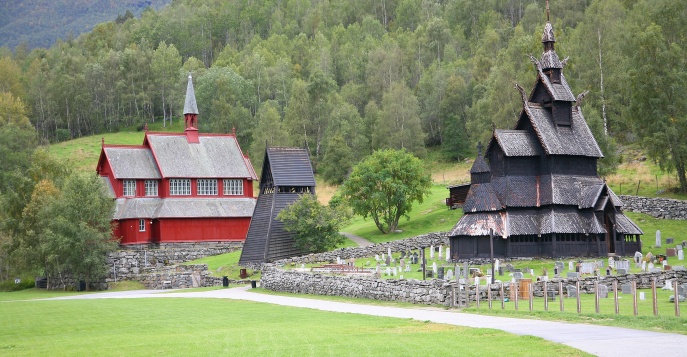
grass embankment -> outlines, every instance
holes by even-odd
[[[0,312],[3,322],[0,327],[0,354],[17,355],[125,355],[129,356],[170,355],[234,355],[238,356],[279,355],[317,356],[364,355],[394,356],[403,355],[454,355],[457,351],[466,356],[501,355],[503,351],[531,356],[547,356],[554,355],[581,356],[586,354],[570,347],[529,336],[518,336],[491,329],[475,329],[402,319],[335,313],[249,302],[212,299],[108,299],[102,300],[9,302],[0,304]]]

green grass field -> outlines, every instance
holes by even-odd
[[[140,356],[161,355],[179,356],[196,355],[270,356],[342,356],[455,355],[459,350],[461,356],[501,355],[507,350],[509,355],[546,356],[556,355],[575,356],[588,355],[578,350],[530,336],[517,336],[491,329],[473,329],[411,320],[335,313],[249,302],[209,299],[156,298],[152,299],[114,299],[58,301],[16,301],[0,303],[0,354],[16,356],[54,355]],[[0,300],[6,299],[4,295],[13,293],[0,293]]]

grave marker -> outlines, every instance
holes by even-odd
[[[516,281],[518,281],[522,279],[523,279],[523,273],[521,272],[515,272],[511,275],[513,275],[513,279]]]
[[[622,293],[625,294],[632,294],[632,285],[630,284],[622,284],[621,289],[622,287]]]
[[[608,298],[608,287],[604,285],[600,285],[599,284],[598,289],[599,298]]]
[[[617,275],[626,275],[627,273],[627,269],[621,268],[616,269]]]
[[[430,245],[430,259],[434,260],[434,251],[435,253],[434,245]]]
[[[683,250],[679,250],[677,256],[679,261],[684,260],[684,252]]]
[[[666,248],[666,256],[668,257],[672,257],[676,256],[676,249],[674,248]]]
[[[568,272],[567,274],[567,278],[570,279],[575,279],[579,278],[579,273],[577,272]]]
[[[666,244],[674,244],[674,238],[670,237],[666,238]]]
[[[643,255],[641,252],[637,251],[636,251],[634,255],[634,257],[635,267],[639,267],[642,261]]]
[[[656,232],[655,243],[655,247],[661,247],[661,234],[660,230],[657,230]]]
[[[572,285],[568,285],[566,286],[568,297],[570,298],[577,297],[577,291],[576,286]]]

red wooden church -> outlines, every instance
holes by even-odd
[[[241,241],[245,240],[256,200],[253,195],[253,182],[257,177],[248,157],[242,153],[235,134],[200,134],[197,128],[198,112],[192,80],[189,75],[184,109],[185,129],[184,133],[158,133],[146,131],[142,145],[103,145],[96,170],[102,178],[116,202],[116,210],[112,221],[117,223],[114,233],[123,245],[155,243],[223,241]]]

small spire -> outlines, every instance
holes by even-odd
[[[104,137],[101,137],[101,146],[103,146],[104,148],[105,142]]]
[[[232,127],[232,133],[235,137],[236,135],[236,128],[234,127]]]
[[[193,75],[189,74],[185,101],[184,110],[183,114],[199,114],[198,111],[195,94],[192,80],[192,76]]]
[[[478,152],[478,156],[481,157],[482,155],[482,145],[481,141],[479,142],[478,142],[477,146]]]
[[[546,10],[547,22],[550,22],[550,15],[549,0],[546,0]]]

